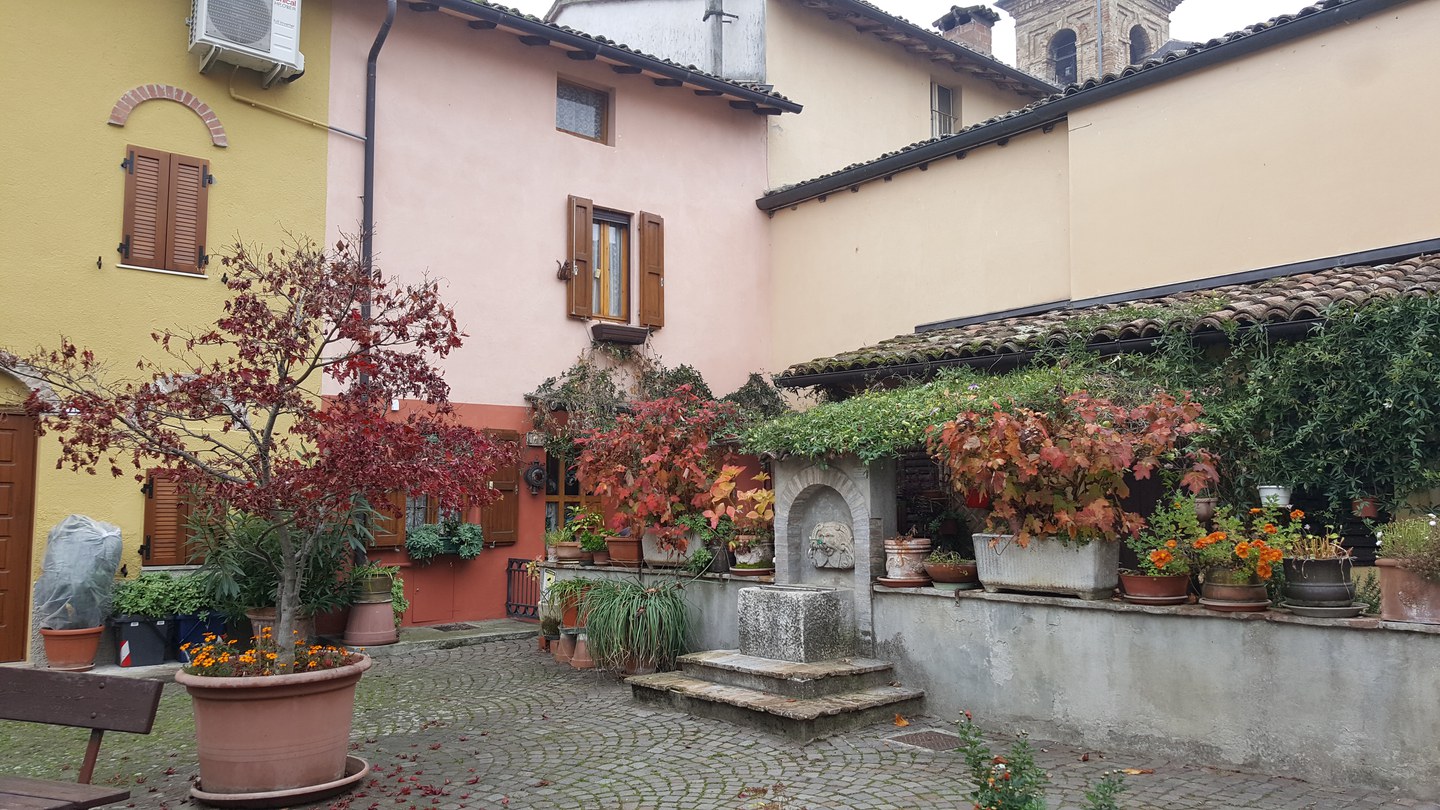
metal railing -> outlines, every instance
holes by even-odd
[[[506,618],[537,619],[540,590],[540,584],[525,571],[527,560],[518,558],[509,558],[506,570]]]

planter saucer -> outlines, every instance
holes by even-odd
[[[1257,612],[1267,610],[1270,606],[1270,601],[1242,602],[1223,600],[1214,600],[1201,597],[1198,602],[1208,609],[1223,612]]]
[[[774,574],[775,570],[773,567],[769,568],[739,568],[731,567],[728,572],[733,576],[740,576],[744,577],[753,576],[769,576]]]
[[[343,776],[336,780],[318,785],[281,790],[250,793],[212,793],[204,791],[199,780],[192,786],[190,792],[191,797],[202,803],[216,807],[239,808],[284,808],[318,801],[341,793],[353,787],[369,775],[370,767],[366,760],[347,754]]]
[[[1125,594],[1121,594],[1121,598],[1128,602],[1143,605],[1154,606],[1177,605],[1186,604],[1189,600],[1189,595],[1171,596],[1148,596]]]
[[[1355,603],[1349,606],[1325,607],[1308,606],[1293,604],[1287,601],[1280,605],[1298,616],[1312,618],[1353,618],[1359,616],[1367,606],[1363,603]]]
[[[875,581],[880,585],[893,588],[911,588],[926,587],[930,586],[931,581],[928,577],[914,578],[890,578],[880,577]]]
[[[932,581],[931,586],[937,590],[954,591],[975,590],[980,588],[981,584],[977,581],[972,582],[950,583]]]

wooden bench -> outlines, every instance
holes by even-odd
[[[88,728],[92,730],[79,773],[78,783],[0,776],[0,808],[19,810],[82,810],[129,799],[130,791],[90,784],[104,731],[120,731],[144,734],[151,732],[164,683],[139,679],[0,666],[0,719]]]

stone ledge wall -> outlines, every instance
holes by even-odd
[[[1363,620],[1328,622],[1281,615],[1226,616],[1195,608],[1163,609],[1035,596],[966,594],[956,599],[929,589],[898,590],[876,588],[872,597],[877,656],[895,662],[904,683],[926,689],[928,713],[948,720],[969,709],[983,726],[1027,730],[1035,736],[1108,751],[1157,753],[1203,765],[1235,765],[1322,782],[1350,782],[1394,788],[1418,796],[1440,795],[1440,759],[1434,755],[1440,717],[1440,628]]]

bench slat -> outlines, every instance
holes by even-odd
[[[5,699],[0,701],[0,719],[12,720],[136,733],[150,733],[163,687],[162,682],[120,677],[0,666],[0,693]]]
[[[68,808],[72,810],[81,810],[125,800],[131,796],[129,790],[106,786],[99,786],[16,777],[0,776],[0,807],[18,810]]]

